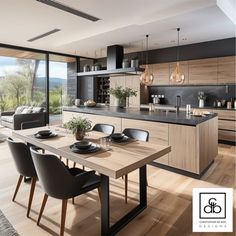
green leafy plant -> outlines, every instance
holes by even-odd
[[[206,98],[206,97],[203,91],[199,91],[198,94],[198,100],[205,100]]]
[[[118,99],[126,99],[128,97],[137,96],[137,90],[129,88],[125,87],[127,88],[122,88],[122,86],[117,86],[119,87],[111,88],[109,89],[109,93]]]
[[[79,131],[82,132],[86,133],[87,132],[91,129],[91,121],[86,118],[78,117],[73,117],[72,119],[64,124],[63,123],[63,127],[64,127],[69,130],[74,134]]]

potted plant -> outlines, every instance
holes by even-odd
[[[117,106],[122,107],[120,108],[124,108],[126,105],[126,101],[129,97],[136,96],[137,96],[137,90],[129,88],[125,87],[127,88],[122,88],[122,86],[119,86],[115,88],[110,88],[109,91],[110,94],[114,96],[117,100]]]
[[[204,107],[204,102],[206,98],[205,94],[203,93],[205,92],[199,91],[198,93],[199,107],[202,108]]]
[[[130,63],[129,59],[123,59],[122,66],[122,68],[129,68],[130,67]]]
[[[139,62],[138,57],[135,57],[131,59],[131,67],[139,67]]]
[[[64,124],[63,123],[63,127],[64,127],[72,132],[75,136],[76,140],[82,140],[87,132],[91,129],[91,121],[86,118],[78,117],[73,117],[72,119]]]

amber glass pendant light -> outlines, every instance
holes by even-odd
[[[178,41],[177,56],[177,61],[175,70],[173,71],[170,77],[171,83],[176,84],[182,84],[184,82],[185,78],[184,74],[181,68],[180,69],[179,58],[179,53],[180,55],[179,50],[180,52],[179,43],[179,36],[180,28],[177,28]]]
[[[146,35],[146,63],[144,72],[141,74],[140,79],[140,83],[143,85],[147,86],[152,84],[153,82],[154,77],[152,73],[150,71],[148,65],[148,39],[149,35]]]

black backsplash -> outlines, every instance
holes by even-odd
[[[160,95],[161,94],[165,95],[164,104],[173,105],[175,105],[176,100],[176,96],[179,95],[181,96],[181,106],[186,106],[186,104],[190,104],[197,107],[198,105],[198,93],[199,91],[203,91],[205,93],[206,97],[205,106],[209,106],[212,107],[214,102],[216,99],[221,100],[229,100],[232,98],[236,98],[236,86],[234,85],[201,85],[203,86],[197,85],[199,86],[153,86],[149,87],[149,102],[152,102],[151,94]]]

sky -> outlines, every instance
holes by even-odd
[[[0,56],[0,77],[4,76],[6,72],[8,73],[12,73],[20,69],[15,58],[11,57],[6,57]],[[67,79],[67,65],[66,63],[58,62],[50,62],[50,77],[65,79]],[[46,77],[45,74],[45,61],[41,61],[39,65],[38,70],[37,77]]]

